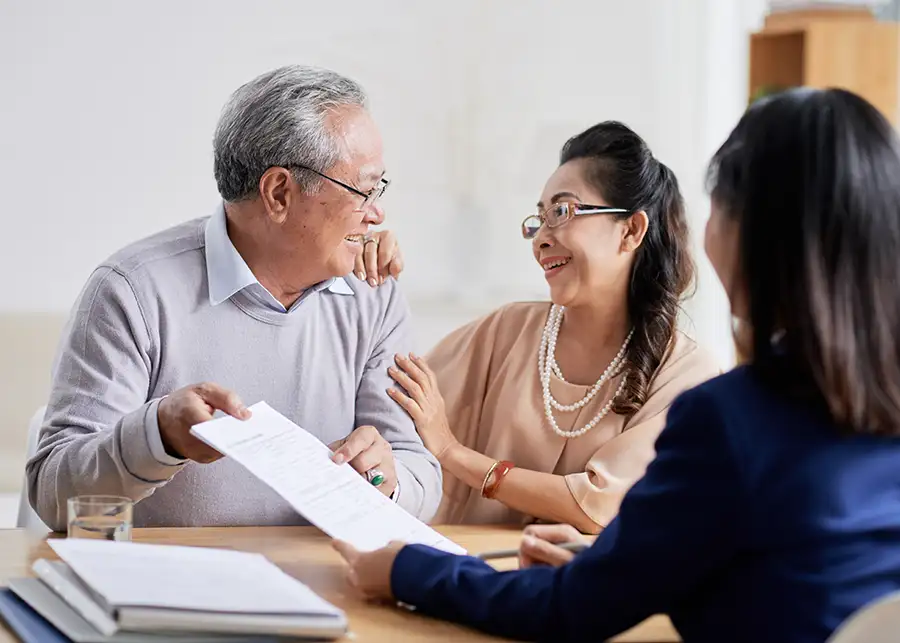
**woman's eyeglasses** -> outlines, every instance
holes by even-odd
[[[522,234],[525,239],[533,239],[538,233],[542,225],[546,223],[549,228],[555,228],[561,226],[576,216],[600,214],[627,214],[628,210],[606,206],[602,206],[565,202],[560,202],[550,206],[542,211],[528,217],[522,222]]]

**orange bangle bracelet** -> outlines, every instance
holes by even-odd
[[[515,465],[511,461],[503,460],[494,464],[489,472],[482,490],[482,497],[489,499],[494,498],[504,478]]]
[[[481,488],[481,496],[486,498],[485,494],[487,486],[494,472],[501,462],[495,461],[488,470],[483,480]]]

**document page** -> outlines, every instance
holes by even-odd
[[[252,418],[242,421],[228,416],[194,426],[191,432],[197,437],[243,466],[278,493],[309,521],[332,537],[347,541],[361,550],[370,551],[381,547],[394,540],[412,544],[425,544],[453,553],[466,553],[463,549],[411,515],[375,488],[348,464],[337,465],[330,459],[331,451],[315,437],[273,409],[263,401],[250,407]]]
[[[219,549],[80,539],[51,539],[47,543],[82,581],[114,607],[151,607],[224,613],[304,615],[342,615],[341,611],[317,595],[309,588],[287,574],[260,554]]]

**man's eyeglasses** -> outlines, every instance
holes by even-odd
[[[292,164],[285,167],[293,167],[311,172],[337,185],[352,193],[365,198],[359,209],[363,210],[371,206],[383,195],[390,183],[389,179],[381,178],[375,186],[366,192],[361,191],[351,186],[318,171],[304,165],[296,164]]]
[[[526,218],[522,223],[522,234],[525,239],[533,239],[538,233],[542,225],[546,223],[549,228],[553,228],[561,226],[576,216],[600,214],[627,214],[628,210],[606,206],[590,205],[576,203],[560,202]]]

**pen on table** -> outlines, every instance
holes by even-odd
[[[511,549],[507,550],[500,550],[483,552],[475,556],[482,560],[487,560],[505,558],[517,557],[519,553],[519,549]],[[590,543],[580,542],[570,542],[554,545],[560,548],[571,552],[578,553],[590,547]]]

